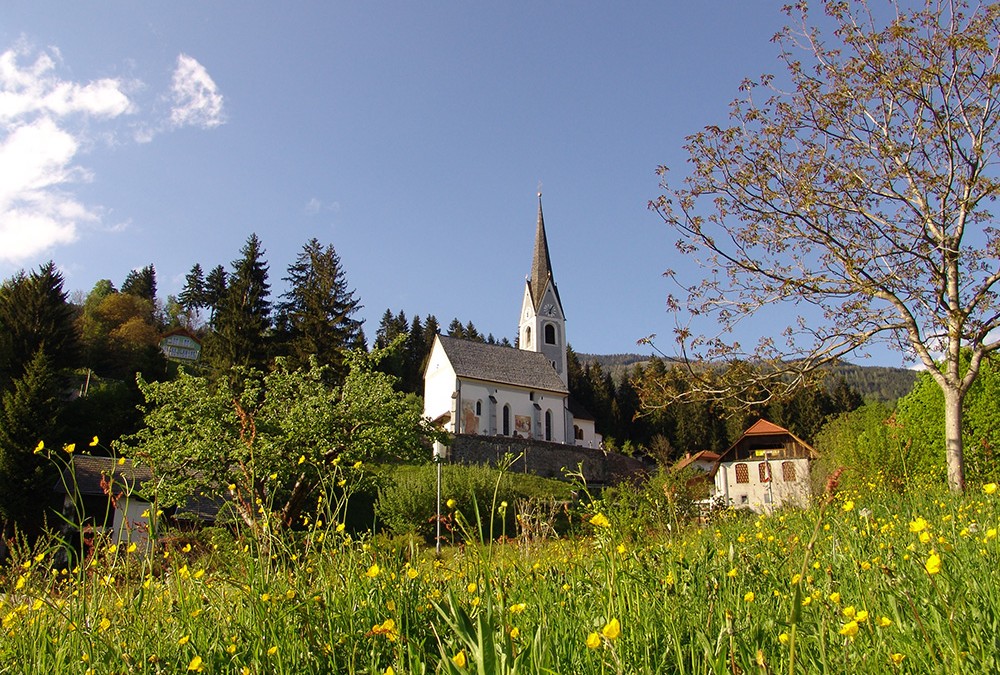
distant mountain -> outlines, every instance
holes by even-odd
[[[828,379],[832,383],[841,377],[866,400],[877,400],[891,403],[908,393],[912,389],[917,377],[917,372],[908,369],[878,366],[862,366],[842,361],[831,368],[831,373]],[[578,353],[579,362],[585,365],[596,361],[617,382],[626,377],[636,364],[646,365],[654,356],[631,353],[601,355]]]

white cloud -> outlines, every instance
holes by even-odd
[[[335,201],[328,203],[324,202],[316,197],[312,197],[306,204],[304,208],[305,213],[309,215],[315,215],[323,211],[340,211],[340,203]]]
[[[61,79],[55,72],[60,56],[56,49],[40,53],[30,65],[22,66],[18,61],[29,54],[26,48],[21,47],[0,53],[0,260],[16,263],[34,256],[55,245],[76,241],[78,224],[99,220],[95,211],[79,202],[67,189],[73,183],[89,179],[87,172],[73,164],[83,139],[83,131],[74,131],[74,125],[83,129],[90,120],[109,120],[133,111],[133,106],[120,80],[106,78],[83,84]]]
[[[196,59],[180,53],[173,76],[171,90],[173,106],[170,117],[171,124],[175,127],[194,126],[211,129],[224,123],[223,98],[213,80],[204,67]]]

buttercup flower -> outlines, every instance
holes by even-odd
[[[852,620],[842,626],[839,632],[839,634],[853,640],[859,632],[859,626],[857,622]]]
[[[590,649],[594,649],[598,648],[601,644],[600,637],[597,632],[593,632],[588,635],[586,642],[586,646]]]
[[[451,659],[454,665],[460,668],[464,668],[467,663],[467,659],[464,650],[462,650]]]
[[[932,552],[925,564],[925,570],[930,575],[935,575],[941,572],[941,559],[937,554]]]
[[[620,634],[620,621],[616,618],[612,618],[604,627],[601,632],[604,637],[610,640],[615,640]]]
[[[983,485],[983,490],[985,494],[990,495],[994,494],[998,488],[998,483],[993,482]]]

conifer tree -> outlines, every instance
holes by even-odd
[[[199,263],[195,263],[185,278],[185,284],[177,299],[182,308],[186,311],[192,313],[196,312],[206,306],[206,290],[205,281],[202,268]]]
[[[148,300],[154,304],[156,300],[156,283],[155,270],[154,265],[150,264],[138,270],[132,270],[126,277],[121,287],[120,292],[126,294],[135,295]]]
[[[10,382],[21,376],[26,365],[40,349],[44,351],[53,370],[59,371],[77,364],[79,345],[73,319],[73,310],[63,289],[63,278],[51,260],[30,274],[20,272],[0,285],[0,354],[0,391],[6,388]]]
[[[306,366],[310,356],[315,356],[320,364],[330,366],[335,378],[342,378],[346,373],[345,359],[348,351],[360,347],[359,340],[362,322],[352,317],[362,306],[353,289],[349,288],[341,260],[332,245],[323,246],[314,238],[306,243],[294,263],[289,266],[284,281],[288,282],[289,288],[282,296],[283,300],[278,306],[279,325],[281,326],[283,347],[295,366]]]
[[[203,301],[205,306],[210,310],[209,323],[214,325],[214,320],[225,297],[228,283],[228,277],[227,273],[222,265],[218,265],[210,271],[205,280]]]
[[[268,267],[260,241],[256,234],[251,234],[241,251],[242,256],[233,262],[226,289],[214,320],[215,330],[207,341],[206,348],[208,359],[216,375],[228,375],[234,366],[264,368],[268,360],[268,331],[271,326],[271,305],[269,299]]]
[[[47,502],[40,503],[39,497],[51,492],[51,475],[45,470],[51,465],[33,452],[38,442],[47,438],[52,442],[60,405],[60,382],[51,360],[43,347],[39,347],[25,366],[24,371],[0,397],[0,486],[0,517],[4,522],[3,530],[5,539],[11,535],[14,526],[30,530],[39,523]]]

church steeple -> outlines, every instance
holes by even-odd
[[[565,383],[567,379],[566,367],[567,363],[566,350],[565,317],[553,275],[542,210],[541,197],[538,193],[538,215],[532,265],[526,284],[519,327],[519,345],[521,349],[544,353]]]

